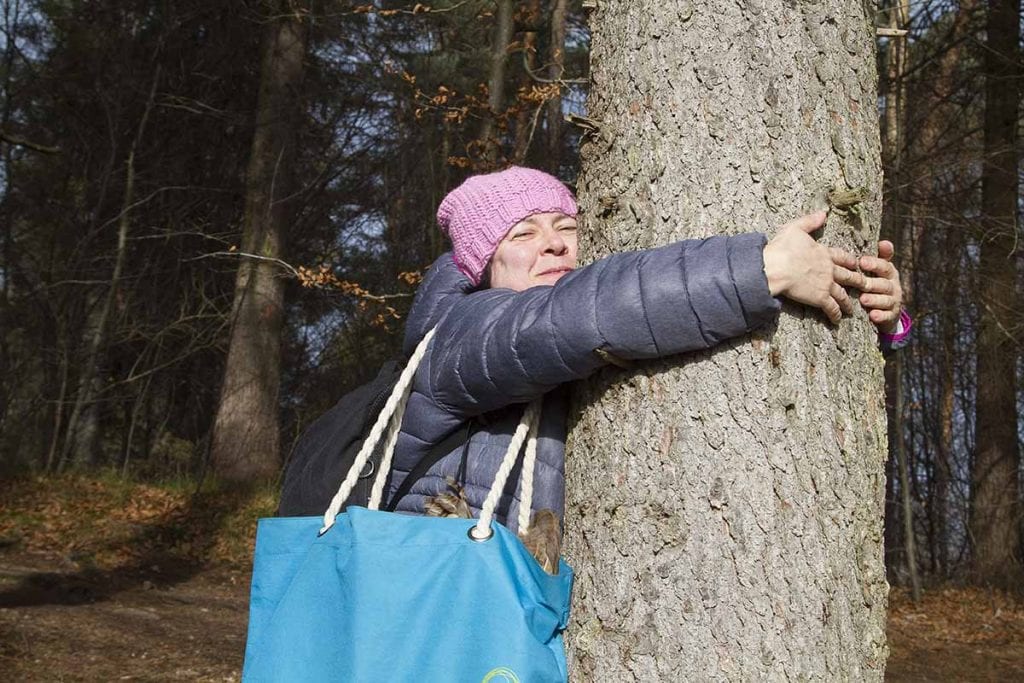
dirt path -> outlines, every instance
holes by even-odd
[[[0,667],[5,681],[237,681],[240,675],[247,617],[248,578],[238,571],[216,570],[201,571],[181,582],[162,582],[158,570],[146,578],[99,575],[40,572],[43,567],[13,564],[0,555],[0,659]]]
[[[926,591],[921,604],[915,606],[903,591],[894,591],[890,597],[888,633],[891,652],[887,668],[887,680],[897,682],[995,682],[1024,681],[1024,604],[1010,597],[981,590],[948,587]]]
[[[51,558],[0,550],[0,666],[4,681],[237,681],[240,676],[247,617],[248,576],[243,569],[152,566],[126,573],[60,569]],[[998,681],[1024,681],[1024,607],[980,592],[948,589],[932,593],[917,607],[895,592],[889,617],[890,656],[886,680],[895,682]]]
[[[1004,683],[1024,681],[1024,643],[1009,643],[983,646],[940,640],[923,640],[898,628],[889,628],[891,654],[888,662],[886,680],[895,683],[946,683],[955,682]]]

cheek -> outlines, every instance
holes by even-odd
[[[577,265],[578,253],[578,243],[576,234],[572,234],[569,239],[566,240],[567,248],[572,260],[572,265],[574,269]]]
[[[503,243],[492,259],[492,286],[513,289],[519,291],[528,287],[531,268],[535,257],[529,249],[513,244]]]

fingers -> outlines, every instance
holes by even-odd
[[[866,288],[867,278],[861,273],[854,270],[849,270],[837,265],[833,267],[833,279],[841,285],[853,287],[863,291],[868,291]]]
[[[833,324],[838,323],[842,320],[842,310],[838,302],[831,296],[826,296],[821,305],[822,310]]]
[[[895,266],[889,261],[882,258],[867,256],[860,256],[859,263],[861,269],[889,279],[893,278],[897,273]]]
[[[896,322],[899,318],[899,314],[897,311],[873,309],[868,312],[869,320],[877,326],[890,325]]]
[[[854,307],[854,303],[844,288],[839,284],[834,282],[830,289],[831,298],[836,301],[844,314],[849,315],[853,313]]]
[[[785,227],[797,228],[809,234],[814,232],[823,226],[827,216],[825,211],[820,211],[803,216],[788,223]]]
[[[891,310],[896,307],[896,302],[893,296],[881,294],[865,294],[860,294],[859,301],[863,307],[870,309],[876,309]]]
[[[878,243],[878,257],[890,262],[894,255],[894,247],[893,243],[887,240],[883,240]]]
[[[853,314],[857,302],[844,288],[851,287],[880,296],[892,295],[892,285],[883,282],[870,287],[867,281],[878,278],[869,278],[860,270],[876,271],[863,268],[860,258],[842,249],[817,244],[808,236],[824,224],[827,214],[822,211],[800,217],[785,225],[764,249],[764,269],[771,294],[784,296],[798,303],[818,307],[834,324],[840,322],[843,316]],[[870,265],[885,273],[888,262],[883,258],[872,256]],[[880,246],[879,256],[892,252],[886,247]],[[783,259],[777,258],[780,253],[788,257]]]
[[[894,329],[902,306],[902,292],[898,271],[891,262],[894,255],[894,246],[891,242],[882,240],[878,244],[878,257],[862,256],[858,260],[861,269],[878,276],[865,278],[865,282],[858,300],[867,312],[869,320],[882,332],[889,332]]]
[[[881,278],[863,278],[863,284],[856,287],[864,293],[893,295],[895,291],[895,285],[892,280]]]
[[[829,247],[828,249],[831,257],[834,264],[850,270],[856,270],[858,266],[858,260],[854,255],[841,249],[834,247]]]

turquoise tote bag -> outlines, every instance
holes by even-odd
[[[558,575],[547,575],[513,532],[493,520],[495,507],[524,442],[519,529],[528,529],[540,401],[528,405],[478,520],[410,516],[377,510],[414,371],[433,333],[421,342],[324,517],[267,518],[259,520],[251,588],[250,617],[242,681],[446,682],[501,683],[565,681],[567,677],[562,635],[568,621],[572,571],[562,560]],[[386,449],[367,509],[353,506],[338,514],[372,450],[383,434]]]

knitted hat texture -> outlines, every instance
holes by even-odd
[[[577,215],[577,204],[571,192],[555,177],[537,170],[519,167],[511,167],[503,171],[470,177],[445,197],[437,210],[437,221],[453,243],[453,257],[460,270],[468,276],[474,285],[479,284],[482,275],[501,241],[513,226],[529,216],[539,213],[558,212],[571,216]]]

